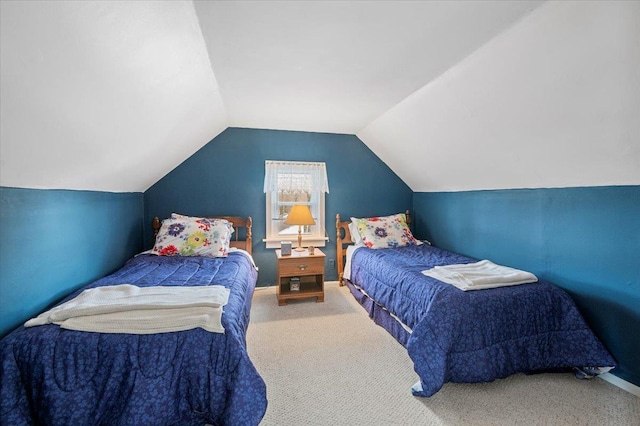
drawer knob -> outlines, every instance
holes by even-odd
[[[309,266],[302,264],[300,266],[299,264],[299,268],[300,270],[304,270]]]

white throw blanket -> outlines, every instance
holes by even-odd
[[[452,285],[464,291],[485,289],[506,286],[538,282],[537,277],[532,273],[492,263],[488,260],[483,260],[475,263],[438,266],[428,270],[422,271],[423,274]]]
[[[28,327],[52,323],[57,324],[64,328],[73,330],[112,333],[147,334],[180,331],[199,327],[211,332],[225,333],[221,321],[224,306],[228,303],[229,289],[218,285],[211,286],[177,287],[168,286],[142,287],[126,284],[98,287],[85,290],[73,299],[53,308],[26,322],[24,327]]]

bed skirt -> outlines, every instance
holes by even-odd
[[[386,330],[400,343],[406,348],[407,347],[407,343],[411,334],[397,319],[393,317],[389,311],[378,304],[350,281],[345,279],[344,281],[354,297],[367,312],[372,320],[378,325],[382,327]]]

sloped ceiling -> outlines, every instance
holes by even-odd
[[[639,2],[438,1],[250,2],[201,1],[114,2],[2,1],[1,5],[0,184],[4,186],[142,192],[228,126],[356,134],[415,191],[433,191],[499,188],[640,183],[640,115]]]
[[[538,188],[640,184],[640,2],[562,2],[547,2],[508,32],[502,34],[386,112],[356,134],[417,192],[517,188]]]
[[[0,182],[2,186],[99,190],[121,192],[145,190],[227,127],[228,120],[216,79],[211,68],[198,20],[192,3],[176,1],[141,2],[97,1],[1,1],[1,87]]]
[[[231,126],[354,134],[396,104],[440,75],[517,21],[538,5],[541,1],[449,2],[356,1],[338,2],[309,1],[253,2],[197,2],[195,4],[214,72],[218,80],[228,113]]]

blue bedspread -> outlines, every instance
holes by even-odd
[[[245,340],[253,291],[258,275],[247,256],[236,252],[225,258],[139,256],[129,260],[122,269],[85,287],[124,284],[133,284],[141,287],[158,285],[177,286],[222,285],[232,290],[221,320],[226,333],[211,333],[199,328],[186,331],[148,335],[108,334],[63,330],[57,324],[17,329],[0,341],[0,425],[48,424],[53,425],[204,425],[258,425],[266,410],[266,386],[247,355]],[[73,298],[80,290],[66,298]]]
[[[384,307],[412,330],[405,343],[421,381],[422,391],[413,389],[417,396],[432,396],[447,382],[473,383],[490,381],[519,372],[532,372],[591,366],[615,366],[615,361],[587,325],[570,297],[561,289],[543,281],[537,283],[466,292],[422,274],[421,271],[440,265],[469,263],[477,260],[426,245],[377,250],[361,248],[353,253],[351,268],[351,280],[359,286],[378,304]]]

